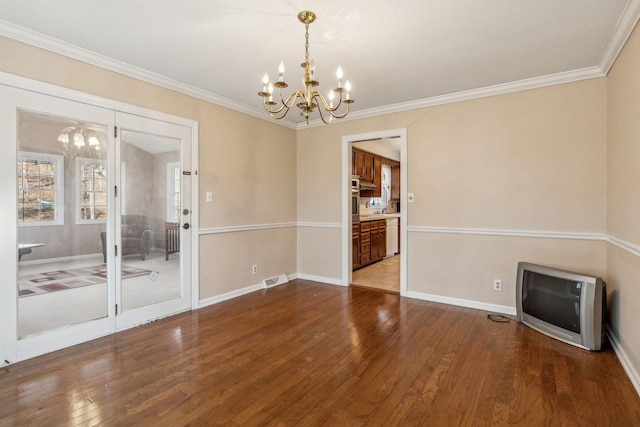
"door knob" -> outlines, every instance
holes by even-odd
[[[189,223],[185,223],[183,226],[184,229],[189,229],[190,226]]]

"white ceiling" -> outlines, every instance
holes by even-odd
[[[399,110],[455,98],[461,93],[479,96],[496,91],[506,91],[605,75],[639,17],[640,0],[402,0],[330,0],[319,2],[308,0],[245,0],[241,2],[209,0],[160,1],[156,0],[0,0],[0,30],[0,34],[67,54],[253,114],[264,116],[261,98],[257,96],[264,72],[275,78],[279,61],[284,60],[289,89],[298,89],[302,75],[299,65],[304,60],[304,26],[296,18],[300,10],[313,10],[318,18],[310,27],[310,53],[316,64],[320,90],[326,94],[335,84],[335,70],[339,64],[352,85],[353,115]],[[302,120],[295,110],[287,116],[290,125]]]

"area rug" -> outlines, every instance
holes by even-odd
[[[107,282],[107,274],[105,264],[99,265],[67,270],[62,270],[46,272],[25,276],[19,278],[19,297],[23,297],[59,291]],[[147,275],[152,272],[149,270],[122,265],[122,279]]]

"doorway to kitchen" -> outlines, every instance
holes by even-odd
[[[407,146],[406,129],[395,129],[391,130],[343,137],[343,219],[342,223],[343,239],[343,281],[345,285],[358,286],[379,289],[386,292],[405,294],[407,289],[406,278],[406,196],[406,156]],[[353,211],[354,198],[357,199],[358,210]]]

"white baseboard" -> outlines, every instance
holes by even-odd
[[[640,376],[631,363],[624,349],[621,345],[615,334],[609,326],[607,326],[607,333],[608,337],[613,349],[619,360],[623,368],[627,374],[633,385],[638,395],[640,396]]]
[[[289,276],[290,280],[294,279],[298,279],[314,281],[340,286],[347,286],[342,283],[341,279],[332,278],[328,277],[311,275],[301,273],[297,273]]]
[[[231,299],[253,292],[264,289],[264,285],[261,283],[256,285],[252,285],[241,289],[236,290],[212,297],[200,300],[198,304],[198,308],[202,308],[208,306],[225,301]]]
[[[516,311],[515,307],[499,305],[464,299],[448,297],[437,295],[411,291],[409,291],[402,295],[403,296],[428,301],[476,309],[510,315],[516,315]]]

